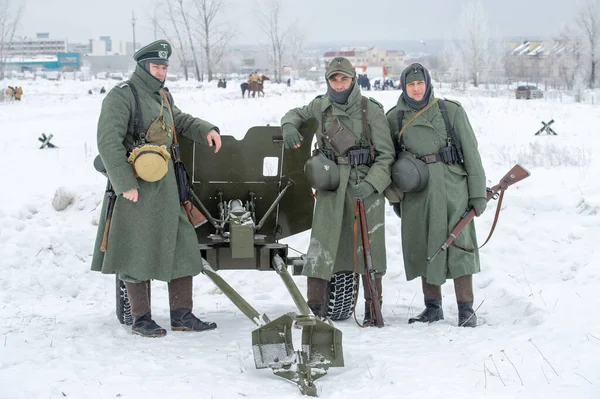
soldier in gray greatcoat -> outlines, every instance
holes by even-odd
[[[420,191],[408,192],[394,200],[389,197],[397,216],[402,218],[401,231],[404,265],[407,279],[421,278],[426,310],[408,322],[431,322],[443,319],[441,285],[448,279],[453,279],[458,306],[460,326],[476,327],[477,319],[472,307],[474,298],[472,276],[480,270],[477,240],[474,223],[470,223],[456,239],[453,245],[433,259],[429,265],[426,258],[432,255],[446,239],[467,208],[473,207],[479,217],[486,207],[486,180],[475,136],[464,108],[455,101],[438,99],[434,96],[429,72],[420,64],[412,64],[401,74],[401,94],[395,107],[388,111],[387,116],[393,140],[399,153],[407,151],[423,161],[429,177]]]
[[[333,190],[318,190],[316,194],[316,205],[313,218],[311,237],[303,273],[308,279],[308,304],[316,316],[327,316],[328,285],[333,273],[341,271],[352,271],[356,259],[356,273],[363,274],[364,270],[360,230],[356,239],[356,249],[353,228],[356,199],[364,199],[374,268],[376,272],[376,282],[381,303],[382,277],[386,271],[386,260],[383,192],[390,183],[390,167],[394,157],[394,149],[382,106],[374,100],[363,98],[356,80],[355,70],[347,58],[340,57],[332,59],[326,71],[327,94],[319,96],[303,107],[290,110],[281,120],[285,148],[299,148],[303,138],[298,130],[302,122],[315,117],[319,122],[317,140],[322,148],[332,151],[339,168],[339,186]],[[367,146],[371,142],[376,154],[372,162],[354,167],[348,164],[346,154],[339,154],[323,137],[323,133],[339,121],[350,133],[354,144]],[[369,289],[365,289],[365,323],[371,319],[371,297]],[[368,118],[363,121],[364,110]]]
[[[134,56],[138,65],[129,82],[118,85],[109,92],[103,102],[97,130],[98,150],[117,197],[113,210],[105,253],[100,249],[106,224],[104,218],[100,220],[91,269],[107,274],[119,273],[119,277],[125,282],[134,321],[131,332],[142,336],[157,337],[166,335],[166,331],[152,320],[148,285],[151,279],[168,282],[171,328],[175,331],[202,331],[216,328],[216,324],[198,319],[192,312],[192,277],[202,271],[202,259],[198,249],[195,231],[180,203],[172,160],[168,158],[168,152],[173,142],[173,133],[183,135],[199,143],[215,146],[215,152],[219,150],[221,142],[218,128],[212,124],[184,113],[172,104],[164,86],[172,46],[166,41],[158,40],[140,49]],[[142,117],[139,133],[144,133],[148,148],[158,148],[165,155],[164,176],[145,180],[128,161],[128,154],[136,144],[136,105],[133,89],[138,95]],[[101,214],[106,215],[107,202],[105,198]]]

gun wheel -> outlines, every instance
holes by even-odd
[[[338,272],[333,275],[330,284],[330,290],[327,315],[333,320],[346,320],[352,315],[355,303],[357,299],[358,291],[358,286],[359,276],[352,272]]]

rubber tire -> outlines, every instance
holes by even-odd
[[[338,272],[333,275],[330,281],[329,297],[327,315],[332,320],[345,320],[352,316],[355,304],[357,299],[359,286],[359,280],[360,276],[352,272]]]
[[[133,317],[131,311],[131,306],[127,294],[127,290],[124,282],[119,278],[118,273],[116,273],[116,314],[117,318],[121,324],[128,325],[133,325]]]

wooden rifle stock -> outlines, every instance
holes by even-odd
[[[360,224],[364,258],[365,276],[371,296],[371,314],[374,315],[375,326],[380,327],[384,327],[384,322],[381,310],[381,306],[379,300],[379,295],[375,280],[375,272],[373,267],[370,243],[368,235],[368,229],[365,208],[363,200],[357,200],[358,202]]]
[[[518,164],[517,164],[503,177],[497,185],[487,189],[486,199],[488,202],[492,199],[497,199],[501,192],[505,191],[510,186],[530,176],[530,172]],[[432,256],[427,258],[428,264],[431,264],[434,258],[442,251],[446,251],[449,247],[455,241],[458,236],[477,214],[474,208],[471,208],[467,209],[446,240],[437,250]]]
[[[200,211],[191,201],[187,200],[188,201],[181,202],[185,210],[189,220],[193,227],[196,228],[202,225],[207,222],[207,218]]]
[[[116,200],[116,195],[112,186],[110,179],[107,183],[107,187],[106,191],[108,200],[107,207],[105,222],[105,226],[103,234],[103,239],[100,248],[100,252],[106,252],[108,239],[113,211]]]

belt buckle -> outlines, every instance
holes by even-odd
[[[427,164],[434,163],[436,162],[436,156],[435,154],[431,154],[422,157],[423,161]]]
[[[349,158],[346,156],[338,156],[337,159],[337,164],[340,165],[348,165],[349,163]]]

